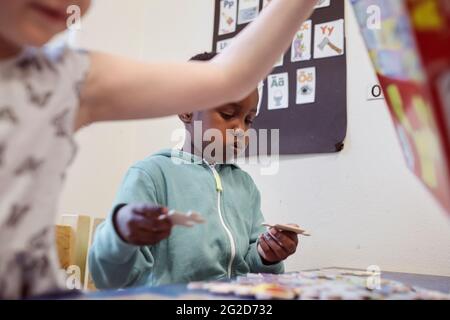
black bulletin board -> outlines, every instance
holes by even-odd
[[[302,154],[338,152],[342,150],[347,128],[347,101],[346,90],[347,86],[345,24],[345,1],[339,0],[321,0],[322,7],[316,8],[310,19],[310,27],[306,26],[305,30],[310,29],[310,60],[307,53],[303,53],[303,61],[292,61],[292,46],[283,57],[283,65],[274,67],[270,76],[287,73],[288,84],[288,98],[282,98],[286,93],[285,87],[280,90],[266,79],[262,91],[262,99],[258,116],[253,125],[256,129],[279,129],[280,141],[279,154]],[[240,1],[253,2],[244,0],[216,0],[213,45],[213,50],[221,52],[227,43],[248,25],[248,23],[238,24],[237,20],[242,20],[255,15],[255,9],[240,7]],[[298,77],[298,69],[307,70],[308,77]],[[305,85],[297,84],[299,78],[312,80]],[[309,101],[311,89],[315,85],[314,101]],[[298,37],[302,39],[298,44],[305,40],[308,44],[308,35],[303,34]],[[263,9],[266,1],[259,0],[259,11]],[[223,28],[223,23],[230,23],[230,29]],[[236,6],[236,15],[230,9],[232,5]],[[301,92],[298,105],[297,92]],[[315,81],[310,74],[314,74],[311,70],[315,71]],[[235,24],[235,29],[233,32],[233,19]],[[222,6],[229,6],[225,10]],[[300,48],[301,44],[294,47]],[[269,111],[269,103],[272,109]],[[282,108],[277,109],[281,104]]]

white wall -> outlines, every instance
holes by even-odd
[[[263,193],[263,210],[268,221],[295,222],[307,228],[314,236],[301,239],[301,250],[287,262],[288,270],[333,266],[364,268],[375,263],[384,270],[450,275],[450,219],[416,178],[407,169],[384,101],[366,102],[366,86],[375,79],[352,13],[348,11],[347,28],[348,50],[348,135],[344,151],[339,154],[315,156],[282,157],[279,174],[272,176],[262,176],[258,167],[246,166]],[[197,0],[135,0],[124,5],[122,0],[98,0],[84,23],[80,41],[82,45],[92,49],[100,49],[144,60],[185,60],[193,54],[210,49],[212,36],[213,1]],[[122,176],[130,164],[161,148],[174,145],[170,141],[170,133],[180,125],[176,117],[164,119],[114,124],[107,123],[93,126],[79,133],[77,139],[81,148],[77,159],[71,169],[60,207],[60,213],[85,213],[98,216],[106,216]]]
[[[209,51],[211,46],[214,2],[198,0],[133,0],[132,4],[117,0],[97,0],[83,22],[81,33],[78,37],[79,43],[86,48],[106,51],[146,61],[186,60],[193,55],[203,51]],[[95,216],[105,216],[109,210],[117,188],[127,168],[134,162],[162,148],[171,146],[170,137],[172,130],[180,126],[176,116],[164,119],[96,124],[78,133],[77,137],[80,147],[78,156],[69,173],[69,178],[61,200],[60,213],[83,213]]]

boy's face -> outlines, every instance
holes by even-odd
[[[82,16],[90,6],[91,0],[0,0],[0,37],[9,42],[19,47],[24,45],[41,46],[48,42],[54,36],[67,28],[67,20],[74,12],[67,13],[67,8],[72,5],[78,6]]]
[[[251,127],[257,113],[257,108],[259,96],[257,89],[247,97],[241,101],[229,104],[206,111],[197,112],[180,115],[181,120],[185,123],[187,129],[191,136],[191,145],[194,145],[195,134],[194,133],[194,122],[199,120],[202,124],[202,148],[203,156],[207,158],[205,149],[210,145],[211,141],[215,141],[216,137],[212,138],[210,142],[208,137],[205,140],[205,133],[210,129],[215,129],[217,133],[221,133],[221,150],[216,150],[213,160],[217,162],[227,161],[226,155],[231,156],[236,156],[243,153],[247,147],[249,142],[248,136],[239,136],[239,133],[243,134]]]

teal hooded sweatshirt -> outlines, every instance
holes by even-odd
[[[89,255],[89,266],[91,274],[97,288],[106,289],[145,285],[152,286],[197,281],[229,279],[249,273],[282,273],[284,269],[283,263],[264,265],[257,251],[257,241],[260,234],[267,230],[260,224],[264,221],[260,208],[260,194],[251,177],[236,165],[230,164],[210,165],[197,156],[177,150],[164,150],[133,165],[128,171],[121,185],[115,200],[114,208],[121,204],[140,203],[150,203],[167,207],[181,212],[196,211],[202,215],[207,222],[190,228],[174,226],[169,237],[155,245],[139,247],[124,242],[118,235],[112,222],[112,213],[97,229]]]

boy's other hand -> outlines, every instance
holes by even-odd
[[[149,204],[131,204],[123,207],[114,215],[113,220],[116,231],[123,240],[128,243],[139,246],[153,245],[158,243],[162,240],[169,237],[173,225],[168,216],[168,209],[166,208]]]
[[[259,240],[258,247],[258,252],[262,259],[265,264],[274,264],[280,262],[284,260],[291,255],[295,253],[298,245],[298,237],[296,233],[287,231],[281,231],[274,228],[270,228],[265,234],[260,235]]]

